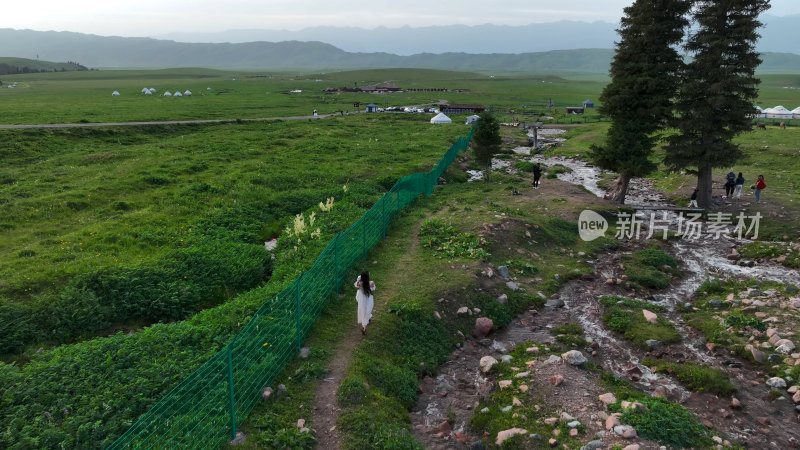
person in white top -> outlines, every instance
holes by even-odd
[[[369,280],[369,271],[363,271],[361,275],[356,279],[355,286],[357,288],[356,299],[358,304],[357,311],[357,323],[361,325],[362,329],[362,334],[366,335],[366,328],[370,321],[372,316],[372,312],[374,304],[374,299],[372,293],[375,289],[375,283]]]

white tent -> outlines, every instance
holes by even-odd
[[[477,122],[479,118],[479,116],[477,115],[471,115],[466,118],[465,124],[473,124]]]
[[[792,110],[793,118],[798,119],[800,119],[800,107],[799,107]]]
[[[453,123],[452,122],[452,120],[443,113],[440,113],[430,119],[430,123],[435,124]]]
[[[172,96],[172,95],[169,91],[165,91],[163,95],[164,96]]]
[[[113,91],[111,95],[114,96],[120,96],[120,93],[117,91]]]
[[[766,115],[766,118],[783,119],[791,119],[793,114],[791,111],[782,106],[775,106],[777,107],[767,109],[763,111]]]
[[[172,95],[175,97],[179,97],[184,96],[180,93],[182,92],[177,91]]]
[[[149,92],[152,94],[156,93],[158,91],[154,88],[149,88]]]
[[[191,96],[192,94],[192,92],[188,90],[187,90],[182,94],[185,96]]]
[[[152,95],[152,92],[150,90],[146,89],[143,91],[144,95]]]
[[[148,94],[149,93],[149,89],[147,88],[143,88],[141,92],[144,94]]]

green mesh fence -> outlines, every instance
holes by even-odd
[[[401,179],[367,212],[347,230],[337,235],[321,253],[311,268],[280,293],[266,300],[248,323],[229,344],[174,388],[144,414],[108,448],[113,449],[136,448],[172,449],[179,448],[206,448],[218,446],[235,436],[238,423],[246,418],[259,400],[263,389],[271,384],[297,352],[331,295],[340,289],[343,275],[366,257],[368,251],[382,239],[392,218],[421,194],[431,195],[439,178],[454,160],[459,152],[467,149],[473,131],[466,138],[460,137],[443,156],[436,166],[428,173],[416,173]]]

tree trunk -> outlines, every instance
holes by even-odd
[[[491,181],[489,180],[491,168],[491,163],[488,165],[484,166],[484,180],[487,182]]]
[[[712,196],[712,169],[710,166],[698,167],[698,179],[697,186],[698,190],[697,201],[700,208],[710,209]]]
[[[632,176],[628,174],[624,173],[620,173],[617,179],[615,187],[612,189],[608,195],[608,198],[615,202],[620,204],[624,204],[630,180],[631,180]]]

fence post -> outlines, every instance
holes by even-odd
[[[232,362],[232,347],[233,341],[227,345],[227,370],[229,390],[230,415],[231,433],[231,438],[232,440],[236,438],[236,424],[235,401],[235,395]]]
[[[306,272],[302,272],[297,281],[296,294],[296,319],[297,341],[297,346],[298,352],[300,351],[302,342],[301,335],[300,323],[301,307],[301,288],[302,280]]]

